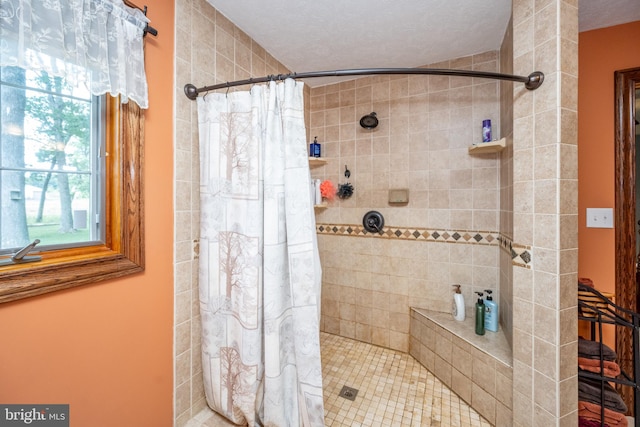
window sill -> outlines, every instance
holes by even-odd
[[[89,249],[85,248],[82,254],[68,254],[64,256],[47,255],[43,256],[43,260],[35,263],[19,264],[2,267],[0,274],[0,303],[8,302],[24,298],[73,287],[97,282],[103,280],[115,278],[143,271],[143,267],[129,259],[125,255],[108,249],[104,247],[90,247]]]

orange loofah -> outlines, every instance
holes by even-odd
[[[328,180],[324,180],[320,185],[320,190],[322,198],[332,201],[335,197],[336,191],[334,184],[330,181]]]

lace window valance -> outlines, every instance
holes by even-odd
[[[18,66],[28,70],[45,71],[53,75],[85,83],[93,95],[109,94],[122,96],[123,102],[132,99],[142,108],[148,108],[148,91],[144,66],[143,34],[148,20],[140,10],[128,7],[120,0],[3,0],[0,12],[0,66]]]

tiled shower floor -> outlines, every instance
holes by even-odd
[[[458,427],[476,426],[488,427],[490,424],[408,354],[321,332],[325,422],[326,426],[343,427],[368,426],[405,426]],[[188,423],[186,427],[225,427],[234,425],[206,408]],[[351,401],[338,395],[344,385],[358,390],[355,400]]]

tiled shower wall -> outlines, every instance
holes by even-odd
[[[513,426],[573,426],[577,425],[577,255],[577,156],[578,0],[513,0],[513,64],[515,74],[526,75],[537,69],[545,72],[545,81],[539,89],[531,92],[519,85],[514,85],[513,98],[513,223],[514,241],[531,246],[533,262],[530,268],[513,268]]]
[[[500,234],[513,243],[513,105],[513,82],[500,81],[500,112],[501,116],[500,127],[500,133],[506,140],[506,148],[501,152],[500,163]],[[507,340],[512,345],[513,313],[513,266],[511,252],[503,249],[500,253],[499,267],[500,273],[500,296],[499,300],[501,315],[501,324]],[[513,74],[513,25],[509,21],[500,52],[500,69],[502,73]]]
[[[359,226],[366,211],[377,210],[385,217],[385,227],[430,229],[440,234],[474,234],[481,231],[498,232],[500,215],[499,154],[470,155],[467,147],[481,140],[482,119],[492,119],[494,138],[501,138],[499,91],[499,83],[494,80],[440,76],[372,76],[311,89],[311,136],[318,136],[327,165],[311,170],[313,177],[332,181],[335,185],[349,181],[355,188],[352,198],[333,200],[326,209],[317,213],[316,220],[319,225]],[[481,242],[461,239],[454,243],[444,243],[437,241],[358,237],[322,234],[319,240],[323,270],[322,327],[325,331],[408,352],[409,306],[415,306],[440,311],[450,311],[453,284],[461,284],[469,311],[475,302],[472,292],[491,288],[498,301],[499,247],[497,240]],[[497,72],[499,65],[499,51],[484,53],[428,65],[429,68],[452,68]],[[389,189],[408,189],[409,201],[403,205],[388,204]],[[363,129],[359,124],[360,117],[375,111],[381,124],[373,130]],[[345,167],[352,173],[349,179],[344,176]]]
[[[255,76],[284,73],[288,72],[284,67],[243,32],[203,0],[176,0],[176,85],[175,187],[175,320],[175,372],[174,425],[180,427],[206,406],[202,378],[202,368],[200,354],[200,321],[198,301],[197,242],[199,235],[199,194],[198,129],[195,103],[184,96],[183,87],[188,82],[198,87]]]

